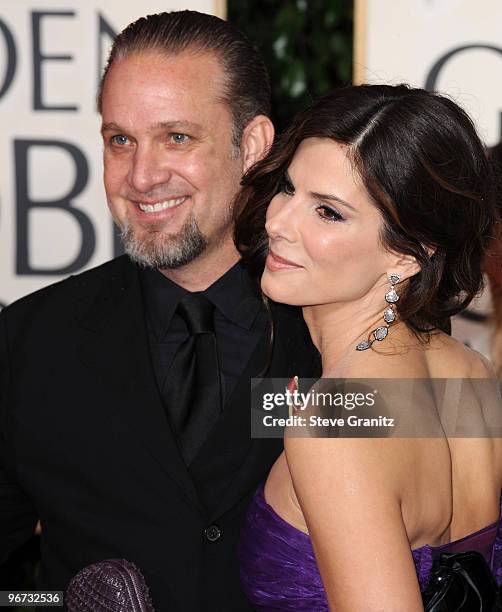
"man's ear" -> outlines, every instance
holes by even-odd
[[[254,164],[264,157],[268,152],[273,142],[275,132],[274,127],[270,119],[263,115],[257,115],[250,121],[244,130],[241,142],[241,155],[243,166],[243,172],[245,172]]]

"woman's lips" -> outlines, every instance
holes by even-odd
[[[265,264],[267,269],[271,271],[285,270],[290,269],[298,269],[302,267],[295,263],[291,261],[281,257],[275,254],[270,250],[267,256]]]

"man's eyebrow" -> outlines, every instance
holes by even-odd
[[[152,130],[161,129],[165,129],[181,131],[189,131],[198,135],[202,130],[202,126],[194,122],[179,120],[181,121],[166,121],[158,122],[149,127]],[[110,122],[103,124],[102,123],[101,132],[110,131],[128,132],[114,122]]]
[[[111,123],[102,124],[101,129],[101,133],[112,130],[117,131],[122,131],[120,127],[116,124],[113,122],[109,122]]]
[[[182,131],[184,130],[199,133],[202,131],[202,126],[198,123],[187,121],[182,120],[178,121],[171,121],[159,122],[153,125],[151,129],[163,129],[178,130]]]
[[[331,194],[323,194],[315,192],[310,192],[310,195],[314,198],[323,200],[334,201],[348,208],[352,211],[357,213],[358,212],[356,208],[344,200],[335,195]]]

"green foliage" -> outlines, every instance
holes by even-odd
[[[243,31],[255,43],[262,53],[270,73],[272,84],[273,119],[278,129],[282,130],[296,113],[307,106],[313,99],[335,87],[350,83],[352,72],[353,2],[348,0],[228,0],[228,19]]]

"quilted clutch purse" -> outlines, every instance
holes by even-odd
[[[82,569],[71,581],[67,589],[66,598],[67,609],[72,612],[154,612],[148,589],[143,576],[138,568],[131,562],[121,559],[111,559],[96,563]]]
[[[423,597],[425,612],[502,612],[499,589],[484,557],[476,551],[469,551],[460,553],[443,553],[433,564],[431,579]]]

